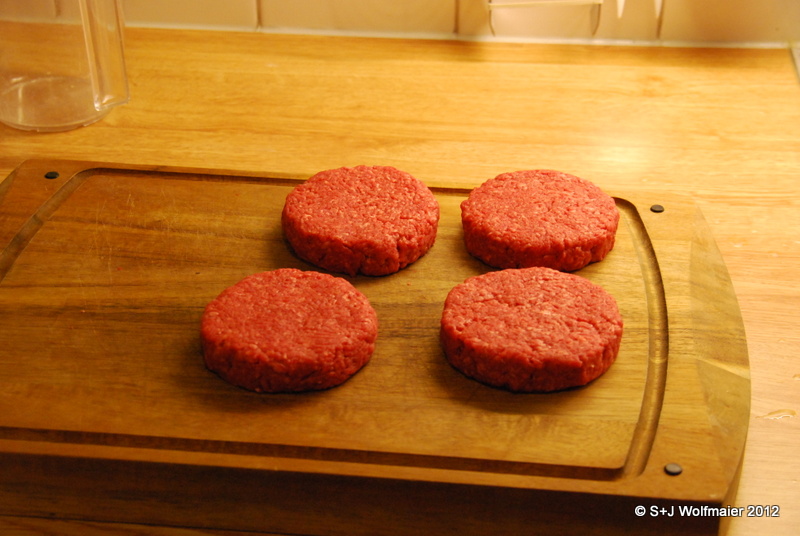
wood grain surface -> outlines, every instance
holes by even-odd
[[[787,51],[567,46],[388,40],[147,30],[128,31],[127,53],[133,100],[96,125],[63,134],[39,135],[0,128],[0,174],[5,177],[26,158],[38,157],[284,173],[302,178],[322,169],[363,163],[397,165],[435,186],[473,186],[501,172],[534,167],[559,169],[589,178],[608,191],[646,190],[667,196],[677,193],[689,196],[701,209],[729,270],[744,321],[752,372],[751,420],[737,505],[781,505],[781,517],[731,519],[729,534],[795,534],[800,518],[793,507],[800,495],[797,482],[798,392],[796,350],[798,243],[796,239],[800,132],[797,80]],[[83,533],[84,525],[3,516],[0,526],[14,534]],[[111,525],[98,525],[97,530],[116,531]]]
[[[613,193],[622,217],[614,249],[604,260],[577,271],[615,296],[625,323],[620,353],[611,370],[585,388],[525,396],[487,387],[458,374],[443,358],[438,336],[442,305],[449,290],[467,278],[491,269],[465,252],[459,207],[471,189],[433,187],[441,212],[436,244],[423,258],[391,277],[348,277],[369,299],[379,316],[379,336],[374,356],[367,368],[336,389],[298,395],[259,395],[229,385],[204,368],[197,331],[204,306],[225,288],[253,273],[287,267],[315,270],[294,256],[283,237],[280,218],[286,195],[303,181],[280,177],[132,168],[64,161],[27,161],[13,172],[1,201],[3,251],[0,260],[0,382],[7,387],[0,394],[0,437],[4,514],[41,516],[49,513],[95,521],[152,522],[211,528],[329,534],[373,534],[376,526],[353,523],[361,506],[338,507],[324,525],[286,513],[294,505],[278,498],[259,498],[260,488],[241,482],[235,500],[221,496],[210,502],[189,489],[184,471],[218,473],[196,482],[210,488],[244,470],[266,482],[304,488],[299,499],[323,508],[351,478],[361,478],[361,486],[392,498],[403,480],[424,497],[430,485],[459,485],[466,494],[480,488],[536,496],[539,509],[507,512],[503,524],[479,514],[450,516],[455,501],[430,498],[436,516],[404,514],[401,523],[377,514],[383,508],[404,512],[402,502],[372,500],[374,523],[386,534],[432,533],[516,534],[522,524],[558,535],[577,509],[591,509],[605,497],[619,498],[617,509],[581,528],[585,534],[608,534],[629,524],[618,508],[633,501],[656,500],[663,504],[728,506],[734,493],[747,430],[750,386],[745,340],[738,308],[722,259],[697,208],[684,198],[643,193]],[[115,480],[109,490],[122,497],[139,494],[151,503],[169,497],[173,507],[142,511],[83,488],[104,489],[109,485],[100,469],[107,465],[117,472],[160,470],[161,477],[148,484]],[[565,490],[575,494],[566,513],[542,515]],[[718,526],[718,518],[698,519],[685,521],[684,529],[694,531]],[[78,480],[71,494],[80,504],[64,501],[61,480]],[[684,474],[667,475],[667,464],[679,464]],[[252,515],[252,508],[270,511],[268,518]],[[179,510],[190,505],[199,510],[188,517]],[[309,475],[327,475],[326,481],[309,480]],[[651,210],[656,196],[662,210]],[[76,476],[73,466],[87,466]]]

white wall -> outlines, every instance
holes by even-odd
[[[800,41],[800,0],[648,0],[600,0],[602,5],[575,5],[576,1],[590,2],[595,0],[561,0],[564,4],[550,3],[523,7],[488,7],[489,0],[123,0],[126,21],[133,26],[199,27],[246,30],[372,34],[397,34],[419,36],[548,40],[604,40],[768,44]],[[494,4],[531,3],[531,0],[493,0]],[[625,6],[622,16],[618,18],[618,4],[623,1]],[[656,6],[663,3],[661,18],[657,17]]]

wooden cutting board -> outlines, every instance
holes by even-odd
[[[198,322],[205,305],[223,289],[252,273],[284,267],[315,270],[292,254],[281,236],[280,214],[286,194],[303,179],[286,175],[178,169],[61,161],[27,161],[0,186],[0,514],[310,534],[616,534],[630,526],[639,534],[713,534],[724,529],[726,516],[708,515],[708,508],[729,505],[735,493],[749,418],[750,383],[745,338],[737,302],[724,264],[699,210],[686,198],[630,192],[613,192],[622,215],[615,248],[605,260],[577,272],[612,292],[619,304],[626,327],[618,360],[606,374],[586,387],[548,394],[513,394],[471,381],[447,365],[438,343],[439,321],[446,292],[466,278],[491,269],[467,254],[462,243],[459,205],[470,189],[443,187],[423,178],[440,201],[441,219],[436,244],[424,258],[388,277],[346,277],[371,300],[380,320],[379,340],[371,364],[342,386],[323,392],[286,395],[259,395],[231,386],[203,367]]]

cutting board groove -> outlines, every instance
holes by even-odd
[[[645,290],[649,325],[648,350],[649,361],[640,417],[635,431],[631,449],[621,474],[625,476],[640,474],[645,468],[658,425],[664,394],[669,343],[668,316],[665,293],[659,266],[651,240],[635,206],[627,200],[616,198],[618,207],[628,215],[629,230],[633,236],[633,243],[637,245],[636,252],[638,260],[642,268],[642,276]]]

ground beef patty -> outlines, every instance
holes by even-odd
[[[250,276],[225,290],[205,308],[201,323],[201,338],[206,366],[230,383],[256,392],[294,392],[324,389],[341,384],[365,365],[373,353],[378,327],[376,313],[365,296],[344,279],[326,274],[289,269],[280,269]]]
[[[386,166],[359,166],[351,168],[339,168],[318,173],[294,189],[287,197],[282,216],[283,231],[290,245],[299,257],[327,270],[354,275],[358,273],[376,276],[394,273],[417,260],[431,248],[435,240],[439,217],[439,205],[431,191],[420,181],[408,173]]]
[[[591,262],[601,261],[613,247],[620,214],[613,199],[589,181],[561,172],[545,170],[530,170],[502,174],[475,189],[461,205],[465,244],[469,253],[496,268],[517,268],[543,266],[566,271],[578,270]]]
[[[470,278],[450,291],[445,302],[441,323],[441,342],[448,361],[466,375],[483,383],[517,392],[535,392],[552,391],[586,384],[604,373],[616,359],[623,330],[623,323],[615,299],[601,287],[580,276],[541,267],[501,270]]]

